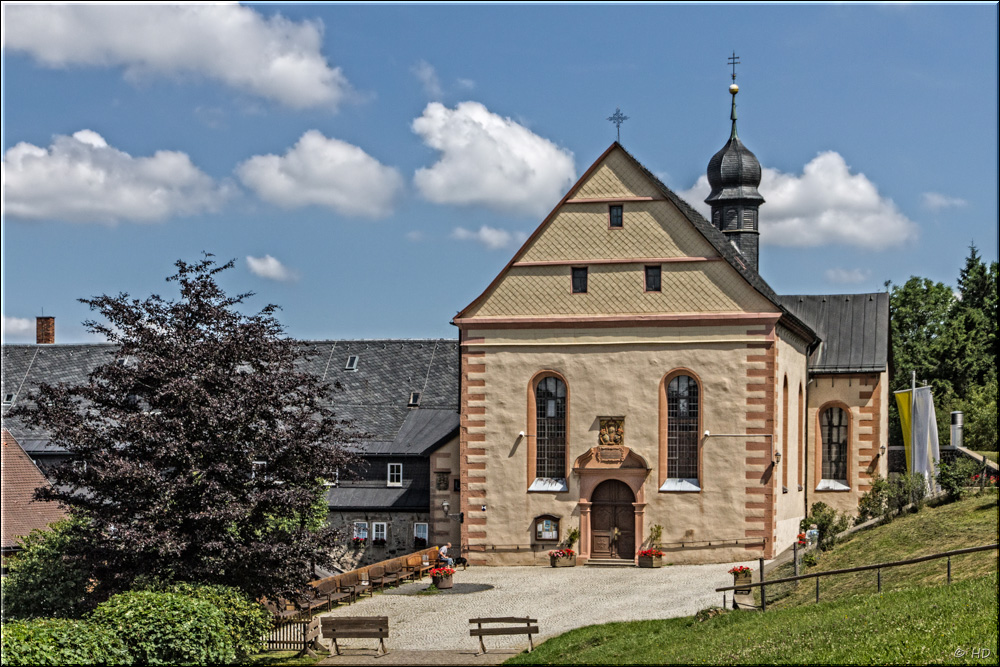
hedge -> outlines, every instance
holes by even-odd
[[[84,620],[43,618],[37,619],[12,621],[4,624],[2,630],[2,664],[13,666],[86,664],[93,665],[131,665],[134,661],[123,641],[108,627]]]

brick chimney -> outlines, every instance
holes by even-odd
[[[55,332],[54,317],[44,316],[36,317],[36,344],[55,344]]]

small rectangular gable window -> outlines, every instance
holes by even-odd
[[[623,228],[623,205],[611,205],[609,208],[609,228]]]
[[[645,290],[648,292],[661,292],[661,267],[658,265],[654,266],[645,266]]]
[[[420,397],[420,392],[411,392],[408,403],[408,407],[416,407],[419,405]]]
[[[357,370],[359,357],[356,355],[349,355],[345,368],[345,370],[352,371]]]
[[[402,463],[388,463],[388,481],[387,485],[390,487],[398,487],[402,486]]]
[[[572,267],[572,293],[587,293],[588,271],[587,267]]]

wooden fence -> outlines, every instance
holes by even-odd
[[[293,650],[302,653],[309,653],[320,636],[320,616],[312,619],[291,620],[283,622],[274,629],[268,639],[267,651],[286,651]]]
[[[881,593],[881,570],[885,569],[943,558],[947,558],[947,583],[951,584],[951,557],[958,555],[998,549],[1000,544],[993,544],[950,551],[906,560],[881,563],[870,565],[819,572],[797,576],[768,580],[763,579],[758,583],[744,584],[717,588],[715,592],[723,592],[732,591],[736,589],[761,588],[761,609],[766,612],[766,586],[779,583],[792,582],[815,578],[816,582],[816,602],[819,602],[820,592],[820,578],[827,576],[873,570],[877,570],[877,590]]]

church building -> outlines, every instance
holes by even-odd
[[[792,544],[809,506],[818,501],[853,515],[874,474],[887,475],[888,294],[779,296],[758,273],[761,165],[736,134],[736,84],[732,84],[731,137],[709,162],[711,221],[706,220],[616,142],[593,163],[479,297],[456,315],[461,365],[459,445],[462,547],[471,564],[538,564],[576,528],[580,559],[632,561],[639,550],[658,543],[670,563],[696,563],[771,558]]]

